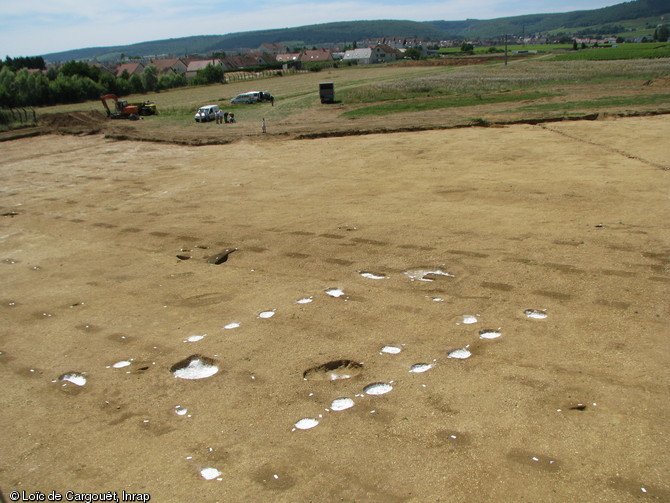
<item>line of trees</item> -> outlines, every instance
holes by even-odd
[[[139,93],[154,92],[189,85],[184,74],[159,75],[155,66],[149,65],[141,75],[130,75],[125,71],[118,77],[97,67],[81,62],[71,61],[64,64],[59,68],[51,68],[45,71],[40,65],[41,58],[7,58],[0,69],[0,107],[12,108],[31,106],[41,106],[80,102],[99,98],[103,94],[111,93],[120,96]],[[202,85],[224,81],[223,69],[217,65],[209,65],[201,71],[191,80],[190,85]]]

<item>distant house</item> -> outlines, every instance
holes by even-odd
[[[401,52],[384,44],[379,44],[373,47],[372,47],[349,50],[344,53],[343,60],[344,62],[355,61],[359,64],[366,64],[385,63],[395,61]]]
[[[275,55],[276,61],[284,63],[299,61],[300,54],[298,53],[280,53],[282,54],[277,54]]]
[[[279,54],[286,53],[287,49],[286,46],[280,43],[263,43],[258,49],[258,53],[264,53],[276,55]]]
[[[372,48],[372,63],[386,63],[391,62],[396,60],[401,53],[400,51],[389,46],[385,44],[380,44]]]
[[[98,62],[95,62],[90,65],[91,66],[99,69],[101,73],[110,74],[116,74],[116,70],[112,70],[108,66]]]
[[[385,45],[394,49],[398,49],[400,50],[417,47],[422,47],[426,45],[426,43],[423,39],[417,38],[389,37],[381,37],[379,38],[369,39],[357,42],[357,47],[373,47],[379,45]]]
[[[333,59],[330,51],[325,49],[319,49],[315,50],[305,50],[300,53],[299,60],[302,62],[311,62],[330,61]]]
[[[140,75],[144,71],[145,67],[142,63],[137,62],[133,63],[125,63],[118,66],[116,72],[116,77],[120,77],[125,71],[128,75],[132,75],[136,74]]]
[[[359,64],[370,64],[372,57],[372,49],[368,47],[369,48],[359,48],[345,51],[343,58],[343,62],[355,62]]]
[[[157,70],[159,75],[170,74],[183,74],[187,72],[187,67],[182,60],[177,58],[173,59],[162,59],[152,60],[150,64],[154,66]]]
[[[186,78],[189,79],[196,75],[198,71],[205,69],[209,65],[220,66],[224,70],[228,69],[227,68],[223,61],[219,59],[210,59],[206,60],[193,60],[188,62],[186,74]]]
[[[257,65],[267,65],[272,64],[277,62],[275,55],[270,53],[252,53],[247,56],[253,57],[255,60]]]

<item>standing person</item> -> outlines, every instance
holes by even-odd
[[[262,120],[262,132],[265,133],[266,133],[266,121],[264,117]]]
[[[234,123],[236,122],[235,118],[234,113],[230,113],[229,118],[229,123]]]
[[[272,108],[274,105],[274,96],[271,95],[270,98]]]
[[[223,113],[224,124],[225,123],[229,123],[229,118],[228,120],[229,113],[227,111]]]
[[[218,124],[222,124],[223,122],[223,112],[219,109],[217,112],[216,119],[216,123]]]

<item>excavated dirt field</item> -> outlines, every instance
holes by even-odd
[[[71,491],[100,494],[147,493],[157,502],[557,502],[670,501],[668,344],[670,116],[442,130],[300,140],[257,134],[226,145],[200,146],[112,140],[88,126],[77,135],[46,135],[1,143],[0,292],[0,374],[3,385],[0,425],[0,481],[4,496]]]

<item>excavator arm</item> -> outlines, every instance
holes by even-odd
[[[115,105],[115,112],[118,111],[118,99],[116,95],[112,94],[108,94],[100,97],[101,100],[103,105],[106,110],[108,116],[112,116],[112,112],[109,107],[106,100],[110,99],[114,101]]]
[[[108,116],[113,119],[128,119],[135,120],[139,119],[138,108],[136,105],[128,105],[126,101],[120,102],[117,96],[113,94],[107,94],[100,97],[101,101],[107,112]],[[111,111],[107,103],[107,100],[113,100],[115,105],[115,110]]]

